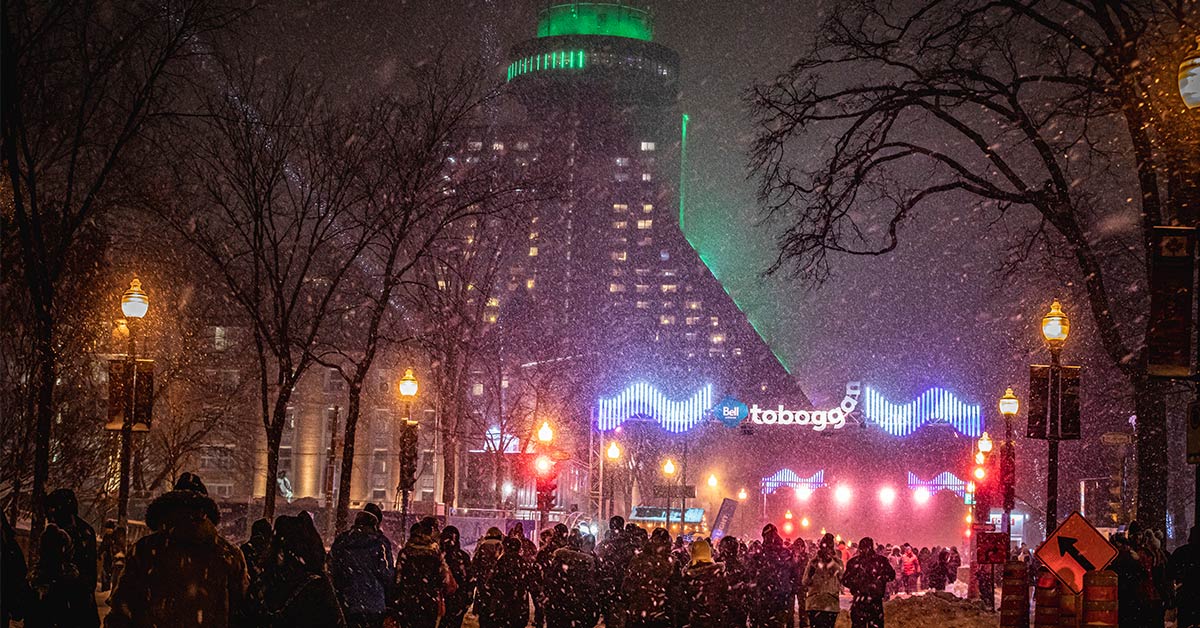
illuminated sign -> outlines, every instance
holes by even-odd
[[[828,410],[792,410],[780,403],[776,409],[765,409],[756,404],[751,405],[743,416],[739,413],[747,406],[729,397],[714,409],[714,415],[729,427],[736,427],[741,421],[733,424],[733,418],[740,415],[744,419],[748,416],[750,422],[759,425],[788,425],[809,426],[815,431],[822,431],[829,427],[839,429],[845,426],[847,417],[857,408],[861,387],[860,382],[851,382],[846,385],[846,393],[840,405]]]
[[[740,425],[746,418],[749,414],[749,409],[745,404],[732,397],[726,397],[713,408],[713,416],[725,425],[732,428]]]
[[[958,399],[952,392],[939,388],[931,388],[906,404],[893,404],[872,388],[866,387],[863,391],[863,416],[893,436],[908,436],[926,424],[947,424],[965,436],[978,437],[982,432],[983,426],[981,409],[978,404],[969,404]]]
[[[643,382],[631,385],[616,396],[599,399],[597,411],[597,424],[600,431],[614,430],[627,420],[652,420],[668,431],[677,433],[691,429],[706,419],[712,406],[712,385],[706,385],[686,399],[677,401],[669,399],[655,387]]]
[[[761,490],[765,493],[772,493],[782,488],[799,489],[813,489],[826,487],[825,470],[819,470],[809,477],[801,478],[793,469],[785,468],[778,471],[772,475],[761,480]]]
[[[961,479],[949,472],[942,472],[927,481],[922,480],[912,472],[908,472],[908,485],[910,489],[914,489],[923,487],[928,489],[933,492],[944,490],[950,491],[961,497],[965,497],[967,490],[967,482]]]

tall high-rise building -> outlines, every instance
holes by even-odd
[[[501,317],[541,345],[539,359],[574,357],[594,373],[597,390],[604,393],[635,379],[681,394],[711,381],[727,392],[772,390],[804,404],[803,396],[782,365],[690,245],[682,229],[686,199],[687,116],[679,109],[680,60],[674,51],[654,41],[652,17],[648,9],[617,3],[574,2],[548,6],[540,12],[536,36],[511,47],[504,78],[512,104],[492,140],[473,142],[471,149],[506,153],[504,157],[524,164],[539,162],[556,180],[554,199],[541,203],[528,217],[528,239],[511,258],[506,289],[499,292]]]

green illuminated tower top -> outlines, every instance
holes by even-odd
[[[598,35],[620,37],[648,41],[652,41],[653,29],[650,11],[616,3],[588,2],[574,2],[554,5],[542,10],[540,14],[537,33],[538,38],[565,35]]]

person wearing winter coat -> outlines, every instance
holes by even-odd
[[[480,628],[526,628],[530,619],[529,607],[532,593],[531,584],[531,563],[524,558],[521,538],[513,536],[503,538],[503,551],[490,575],[480,584],[475,606],[479,619]]]
[[[1167,571],[1169,579],[1178,586],[1176,596],[1178,613],[1177,618],[1177,626],[1186,627],[1200,624],[1200,527],[1194,526],[1189,531],[1188,542],[1174,551],[1169,558]]]
[[[600,603],[606,628],[621,628],[623,597],[622,593],[624,580],[635,551],[632,534],[624,529],[626,524],[621,516],[613,516],[609,522],[609,530],[607,536],[597,549],[597,558],[598,586],[600,593]]]
[[[471,588],[477,592],[491,575],[496,567],[503,550],[503,541],[504,537],[499,528],[491,527],[486,532],[484,538],[477,543],[474,556],[469,565]]]
[[[958,551],[956,546],[951,546],[947,564],[949,570],[947,580],[949,584],[953,584],[957,578],[957,573],[962,564],[962,559]]]
[[[98,580],[98,545],[94,528],[78,516],[78,502],[73,489],[60,488],[46,496],[46,521],[53,523],[70,536],[72,544],[71,561],[79,571],[80,582],[90,591],[95,591]],[[95,606],[94,595],[91,604]]]
[[[901,566],[901,571],[899,572],[901,576],[903,589],[906,594],[911,594],[919,589],[919,580],[921,573],[921,563],[918,554],[914,552],[912,546],[906,546],[900,560]]]
[[[440,552],[440,547],[432,529],[426,522],[419,522],[411,527],[409,537],[397,560],[394,601],[392,605],[401,625],[407,628],[435,628],[445,595],[452,594],[457,586]]]
[[[545,620],[548,628],[593,628],[599,617],[599,609],[594,589],[595,575],[595,561],[591,555],[582,551],[582,538],[578,532],[568,533],[565,546],[554,551],[547,569],[543,576],[542,588],[545,593]]]
[[[791,615],[791,601],[793,593],[791,554],[785,546],[774,525],[769,523],[763,530],[763,540],[761,550],[752,559],[750,567],[753,601],[750,616],[751,625],[755,628],[782,628],[786,626]]]
[[[691,560],[683,574],[683,587],[685,604],[681,605],[687,614],[686,623],[692,628],[722,628],[725,617],[725,613],[730,603],[729,586],[723,566],[713,560],[711,547],[705,539],[694,541],[690,549]]]
[[[239,547],[242,553],[250,581],[254,581],[262,571],[272,542],[273,531],[270,522],[264,518],[260,518],[252,523],[250,538]]]
[[[928,586],[931,589],[937,591],[944,591],[947,585],[949,577],[949,554],[948,550],[942,549],[926,574]]]
[[[742,547],[737,538],[730,536],[724,536],[718,543],[718,558],[723,566],[728,589],[727,603],[722,622],[723,628],[746,628],[748,610],[748,579],[747,570],[741,555]]]
[[[125,566],[108,603],[111,609],[104,622],[108,628],[155,626],[222,628],[237,623],[237,614],[243,607],[248,580],[242,553],[218,533],[219,511],[197,480],[181,477],[175,489],[154,499],[147,509],[145,520],[152,532],[138,541],[127,556]]]
[[[827,533],[822,539],[816,555],[807,562],[802,578],[802,583],[806,590],[805,606],[812,628],[834,628],[840,609],[840,596],[844,566],[834,546],[834,536]]]
[[[347,624],[351,628],[376,628],[382,624],[386,612],[387,594],[393,574],[388,567],[387,546],[383,541],[384,537],[378,528],[378,519],[368,511],[361,511],[356,516],[352,527],[336,537],[329,553],[329,565],[330,575]]]
[[[804,572],[809,561],[808,546],[802,538],[798,538],[791,544],[793,593],[796,601],[795,605],[797,610],[796,620],[794,624],[789,621],[789,626],[798,626],[802,628],[806,628],[809,624],[806,608],[806,594],[803,579]],[[789,608],[793,605],[789,602]]]
[[[52,523],[43,532],[39,546],[38,561],[32,579],[33,598],[25,617],[24,625],[28,628],[97,628],[100,622],[94,596],[94,585],[90,588],[73,561],[72,540],[67,533]]]
[[[346,624],[337,595],[325,566],[325,555],[322,541],[310,516],[306,512],[296,516],[282,515],[276,518],[270,556],[262,578],[265,587],[262,594],[262,628],[345,628]]]
[[[1109,539],[1118,553],[1107,569],[1117,574],[1118,616],[1118,625],[1122,628],[1136,628],[1141,625],[1142,613],[1139,594],[1145,582],[1145,572],[1137,554],[1130,545],[1124,534],[1117,533]]]
[[[446,596],[445,605],[445,612],[439,623],[439,628],[461,628],[462,622],[471,603],[474,587],[470,575],[471,563],[469,554],[461,548],[460,533],[456,526],[446,526],[440,533],[440,548],[449,572],[455,583],[454,592]]]
[[[883,628],[884,622],[883,599],[885,595],[887,583],[897,576],[886,559],[875,552],[873,539],[865,536],[859,543],[859,553],[847,563],[843,577],[843,583],[850,591],[853,597],[850,613],[852,628]]]
[[[664,528],[657,528],[650,536],[643,550],[631,560],[625,580],[626,613],[625,624],[628,628],[667,628],[670,624],[668,590],[673,586],[674,572],[669,555],[670,547],[670,536]]]

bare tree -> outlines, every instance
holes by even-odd
[[[1138,518],[1158,528],[1165,525],[1167,445],[1163,386],[1146,375],[1147,294],[1129,288],[1146,281],[1151,227],[1163,223],[1179,178],[1180,149],[1196,126],[1187,131],[1173,80],[1178,63],[1173,53],[1197,27],[1194,3],[1150,0],[1130,2],[921,1],[905,5],[859,0],[837,6],[822,23],[812,45],[785,74],[747,94],[759,130],[751,157],[762,205],[785,225],[774,270],[787,266],[804,279],[818,283],[830,275],[829,255],[881,256],[898,247],[900,228],[926,207],[944,203],[973,204],[1021,226],[1011,243],[1013,260],[1019,263],[1038,251],[1070,261],[1084,289],[1103,349],[1133,391],[1137,416]],[[1137,227],[1132,234],[1101,235],[1096,222],[1117,212],[1130,212]]]

